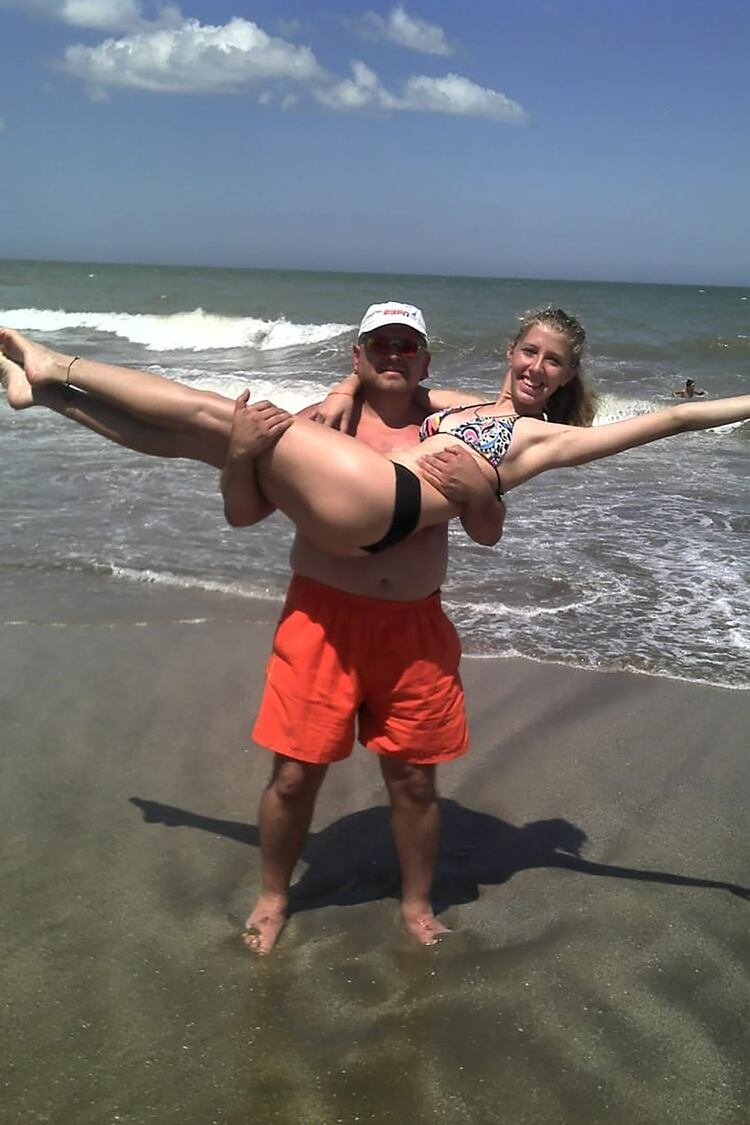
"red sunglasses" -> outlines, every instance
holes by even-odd
[[[427,350],[426,343],[411,339],[399,338],[388,338],[381,336],[370,336],[365,339],[365,346],[368,351],[380,356],[388,356],[396,354],[405,358],[413,358]]]

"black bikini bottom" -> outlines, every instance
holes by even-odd
[[[394,545],[409,536],[416,528],[419,522],[421,507],[421,483],[419,478],[407,467],[397,462],[393,462],[395,473],[395,485],[394,508],[391,524],[383,537],[375,543],[361,548],[369,553],[377,553]]]

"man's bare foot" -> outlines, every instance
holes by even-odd
[[[422,945],[429,946],[438,944],[443,935],[452,932],[437,919],[431,909],[409,907],[402,904],[402,916],[407,929]]]
[[[286,902],[274,896],[265,896],[261,895],[247,919],[242,934],[242,939],[247,948],[262,956],[271,953],[286,922]]]
[[[32,388],[28,381],[22,368],[0,352],[0,378],[6,389],[7,402],[15,410],[21,410],[34,405]]]
[[[29,384],[33,387],[39,384],[66,381],[68,365],[73,357],[64,355],[31,341],[15,330],[0,328],[0,354],[22,367]]]

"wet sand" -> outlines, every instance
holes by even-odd
[[[747,829],[750,694],[627,675],[591,673],[518,661],[467,659],[463,665],[474,735],[471,753],[441,771],[444,829],[435,893],[453,934],[436,949],[419,949],[398,925],[398,879],[377,763],[363,750],[328,774],[295,890],[293,915],[274,955],[262,961],[244,949],[238,934],[258,884],[257,803],[272,759],[248,742],[276,607],[61,574],[42,589],[27,577],[3,577],[0,637],[2,716],[0,979],[4,1016],[2,1120],[12,1122],[240,1125],[248,1121],[324,1125],[337,1122],[520,1123],[745,1124],[748,1104],[750,857]]]

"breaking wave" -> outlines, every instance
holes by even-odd
[[[333,322],[320,324],[296,324],[283,317],[273,320],[248,317],[232,317],[206,313],[201,308],[167,315],[131,314],[112,312],[66,312],[62,310],[21,308],[0,311],[0,323],[17,330],[49,334],[69,330],[83,329],[116,336],[155,351],[185,350],[190,351],[253,348],[264,351],[318,344],[351,331],[353,325]]]

